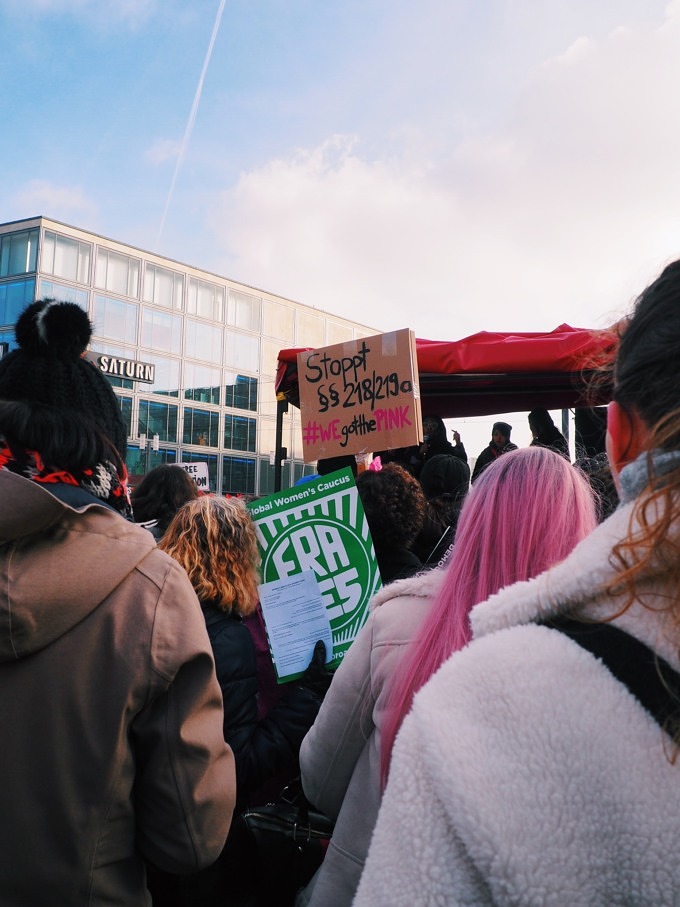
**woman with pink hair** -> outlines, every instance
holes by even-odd
[[[575,545],[597,526],[593,494],[584,476],[553,451],[538,447],[512,451],[497,460],[479,477],[461,510],[453,553],[445,567],[389,584],[373,598],[369,619],[348,652],[333,681],[313,727],[303,742],[300,758],[304,790],[312,803],[336,820],[334,836],[321,869],[298,899],[298,904],[344,907],[351,904],[359,881],[387,776],[392,743],[417,691],[452,653],[464,647],[470,639],[469,614],[473,606],[509,584],[532,578],[566,557]]]

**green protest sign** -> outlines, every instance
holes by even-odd
[[[262,555],[261,571],[263,584],[274,583],[312,571],[332,631],[333,651],[329,667],[337,667],[367,618],[367,603],[380,586],[381,582],[368,525],[351,470],[348,468],[251,502],[248,507],[255,524]],[[268,624],[272,649],[271,628]]]

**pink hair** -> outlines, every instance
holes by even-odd
[[[464,647],[471,638],[469,614],[473,606],[505,587],[518,581],[532,578],[565,558],[572,548],[595,528],[597,521],[592,491],[585,477],[562,456],[546,448],[530,447],[503,454],[481,474],[465,501],[460,514],[453,551],[440,590],[422,627],[395,671],[388,691],[385,721],[381,733],[381,781],[386,785],[392,747],[398,730],[417,692],[452,653]]]

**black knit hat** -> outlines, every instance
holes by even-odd
[[[427,498],[435,497],[444,494],[463,495],[468,491],[470,479],[470,470],[466,462],[455,456],[447,454],[438,454],[425,462],[420,473],[419,479],[424,492]]]
[[[15,335],[19,347],[0,359],[0,400],[42,403],[56,408],[76,411],[89,417],[113,443],[124,460],[127,446],[127,433],[118,401],[109,382],[94,364],[83,357],[92,334],[92,326],[86,312],[76,304],[52,299],[43,299],[28,306],[19,317],[15,326]]]
[[[492,433],[496,431],[500,431],[505,437],[509,439],[511,435],[512,430],[512,426],[505,422],[499,421],[494,423],[492,429]]]

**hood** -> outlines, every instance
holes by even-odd
[[[90,614],[155,547],[155,541],[148,531],[129,522],[105,505],[96,503],[75,508],[63,503],[38,484],[6,470],[0,470],[0,662],[14,661],[45,648]]]

